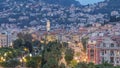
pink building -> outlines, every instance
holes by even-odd
[[[106,62],[116,65],[120,65],[120,45],[118,44],[117,44],[116,40],[113,39],[109,37],[96,37],[95,39],[91,39],[88,41],[87,50],[87,54],[88,62],[92,62],[96,64],[102,64],[100,63]]]

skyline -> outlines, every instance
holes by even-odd
[[[83,5],[92,4],[103,1],[105,0],[76,0],[78,1]]]

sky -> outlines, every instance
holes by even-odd
[[[78,1],[82,4],[84,5],[97,3],[98,2],[103,1],[105,0],[76,0]]]

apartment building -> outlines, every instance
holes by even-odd
[[[0,36],[0,47],[7,47],[8,43],[7,45],[8,42],[7,35],[3,33],[1,33]]]
[[[104,62],[106,62],[110,63],[114,65],[120,65],[120,45],[116,43],[117,42],[110,37],[96,37],[98,38],[94,39],[88,41],[87,50],[87,54],[88,62],[92,62],[96,64],[100,64]]]
[[[0,32],[0,47],[7,47],[11,46],[13,41],[17,39],[17,35],[13,33],[2,32],[1,34]]]

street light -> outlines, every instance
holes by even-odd
[[[22,59],[20,59],[21,64],[22,63]]]
[[[9,51],[10,54],[13,52]]]
[[[26,58],[24,57],[22,58],[24,62],[27,62]]]
[[[20,59],[21,65],[23,68],[23,59],[22,58]]]
[[[2,62],[4,58],[2,56],[0,59],[0,62]]]
[[[4,55],[5,59],[2,60],[5,61],[7,54],[6,52]]]
[[[30,52],[29,56],[32,57],[32,54]]]
[[[4,55],[6,58],[7,54],[7,53],[5,53]]]
[[[3,57],[0,58],[3,60]]]
[[[27,61],[25,57],[22,57],[20,60],[22,68],[25,61],[26,63]]]
[[[3,61],[6,61],[6,59],[3,59]]]
[[[31,61],[32,54],[30,52],[29,57],[30,55],[30,59]]]

